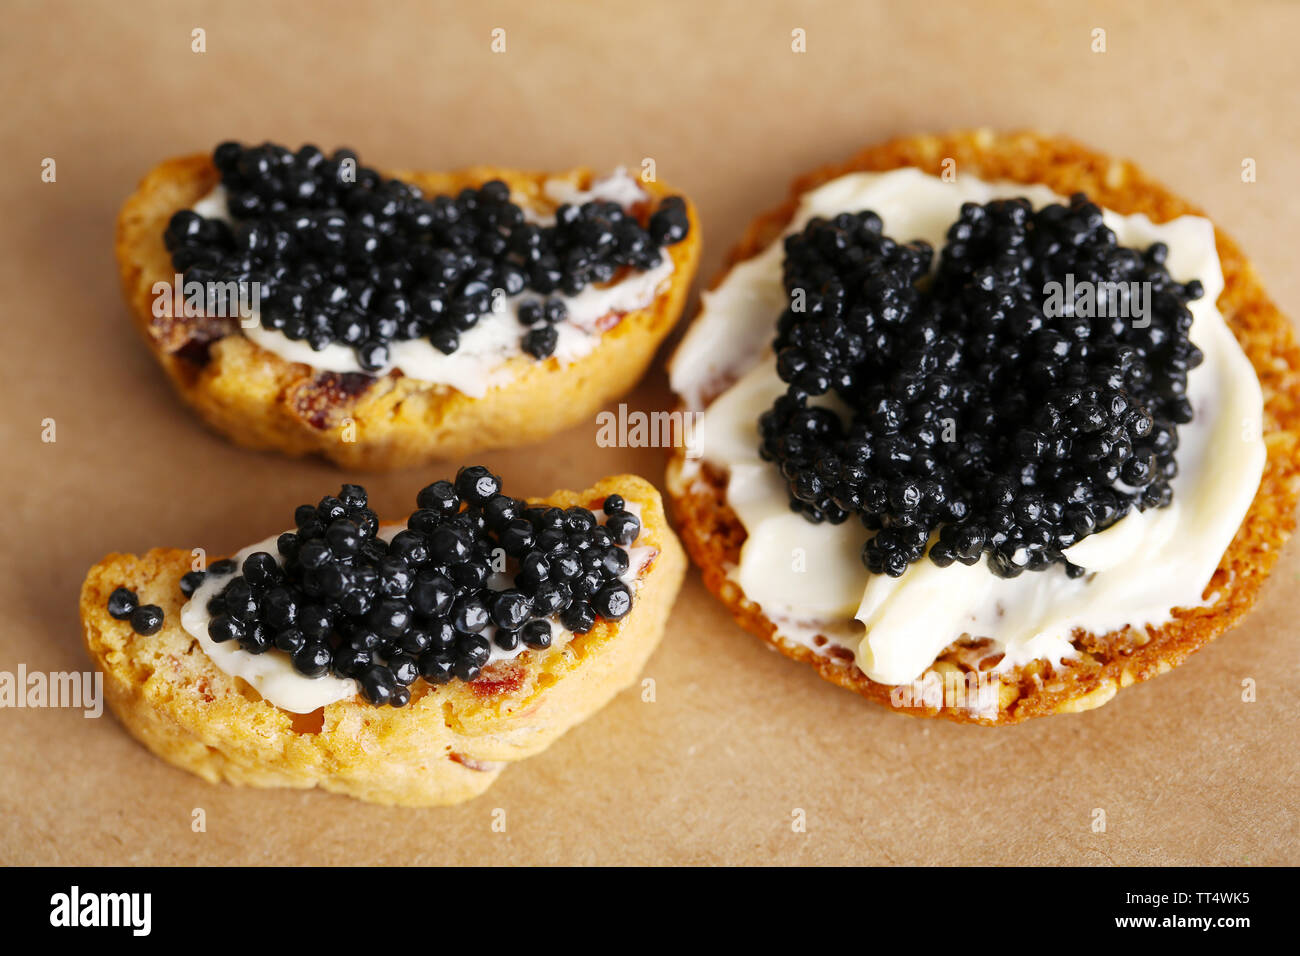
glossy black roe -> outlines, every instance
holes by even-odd
[[[448,355],[491,309],[498,290],[509,297],[532,291],[538,298],[521,303],[520,318],[525,325],[540,324],[522,335],[521,348],[541,360],[554,352],[558,336],[552,325],[565,317],[564,296],[612,279],[624,269],[647,270],[661,262],[663,247],[682,241],[690,231],[686,208],[680,197],[666,197],[644,227],[634,215],[615,203],[600,200],[558,207],[553,226],[530,223],[503,181],[491,181],[453,196],[426,197],[416,186],[381,176],[344,148],[327,157],[313,145],[294,151],[269,143],[250,148],[230,142],[219,145],[212,156],[226,191],[230,223],[184,209],[173,216],[163,236],[174,265],[188,283],[259,283],[262,323],[319,351],[334,343],[351,348],[361,368],[374,374],[390,364],[392,343],[423,338]]]
[[[180,588],[185,597],[191,597],[193,594],[203,582],[206,576],[204,571],[191,571],[182,576],[180,583]]]
[[[406,528],[386,540],[362,486],[345,484],[338,495],[300,506],[294,513],[296,530],[279,536],[276,548],[281,560],[265,550],[248,555],[239,567],[223,562],[229,580],[209,602],[209,637],[218,643],[235,642],[247,653],[284,653],[303,676],[319,677],[329,673],[356,680],[364,698],[374,705],[404,706],[412,697],[407,687],[421,677],[431,684],[476,680],[495,648],[506,653],[551,646],[553,615],[574,632],[588,632],[600,618],[616,622],[630,611],[634,595],[622,579],[630,567],[628,553],[615,542],[632,543],[641,526],[619,495],[604,501],[605,525],[590,510],[531,507],[502,493],[501,479],[480,465],[460,469],[454,481],[436,481],[420,491]],[[124,611],[135,595],[114,593],[109,610]]]
[[[118,587],[111,593],[107,602],[107,608],[109,615],[118,620],[128,620],[138,605],[138,597],[134,592],[124,587]]]
[[[872,211],[814,220],[785,240],[784,283],[791,305],[780,317],[775,343],[777,370],[788,389],[760,419],[761,454],[780,468],[794,509],[812,521],[841,522],[854,515],[874,533],[862,556],[870,571],[898,576],[927,552],[936,565],[975,564],[984,554],[993,573],[1009,577],[1059,564],[1072,576],[1085,573],[1061,552],[1136,508],[1163,507],[1171,501],[1179,425],[1192,421],[1186,377],[1204,358],[1188,336],[1193,318],[1186,304],[1204,294],[1200,282],[1177,283],[1165,270],[1166,247],[1158,243],[1143,251],[1121,247],[1097,206],[1081,195],[1035,212],[1025,198],[963,205],[931,277],[932,249],[923,242],[900,244],[882,234],[882,221]],[[1077,290],[1073,302],[1058,295],[1062,287]],[[1146,295],[1146,315],[1133,314]]]
[[[163,609],[156,605],[148,604],[136,607],[130,615],[129,619],[132,627],[137,633],[147,636],[153,635],[161,629],[164,619]]]
[[[107,612],[115,619],[129,622],[133,630],[142,635],[149,636],[155,634],[161,629],[164,619],[163,611],[159,606],[151,604],[140,605],[136,593],[124,587],[118,587],[110,595],[107,601]]]

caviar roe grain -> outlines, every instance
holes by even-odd
[[[136,607],[130,616],[130,624],[137,633],[147,636],[157,633],[163,625],[164,617],[162,609],[156,605],[149,604]]]
[[[1193,319],[1186,304],[1204,294],[1200,282],[1176,283],[1165,270],[1166,247],[1158,243],[1143,251],[1120,246],[1098,207],[1080,194],[1035,212],[1026,198],[963,205],[931,274],[933,251],[926,243],[901,244],[882,234],[881,218],[871,211],[813,220],[785,240],[784,283],[791,305],[780,317],[775,343],[777,370],[788,389],[760,419],[761,455],[782,470],[794,509],[813,522],[858,519],[873,533],[862,554],[869,571],[897,576],[925,554],[939,566],[977,563],[985,554],[992,572],[1008,577],[1061,564],[1072,577],[1085,572],[1061,552],[1131,512],[1170,504],[1179,426],[1192,420],[1186,377],[1204,358],[1188,336]],[[1137,322],[1109,301],[1092,316],[1072,301],[1050,309],[1049,283],[1068,284],[1079,290],[1150,284],[1149,313]],[[824,405],[829,396],[848,406],[844,417]]]
[[[117,587],[110,595],[106,603],[108,612],[116,620],[127,621],[136,633],[147,636],[157,633],[162,627],[164,620],[164,613],[160,607],[152,604],[140,605],[136,593],[125,587]]]
[[[134,592],[124,587],[118,587],[111,593],[107,602],[107,611],[114,619],[121,620],[129,619],[138,606],[138,598]]]

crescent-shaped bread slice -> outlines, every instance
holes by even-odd
[[[412,806],[451,804],[469,799],[487,788],[506,765],[542,751],[569,728],[592,715],[634,681],[658,643],[685,572],[685,555],[666,521],[659,493],[642,478],[624,475],[606,478],[584,492],[559,491],[534,503],[595,508],[614,492],[640,507],[642,526],[636,548],[649,548],[630,613],[618,623],[601,620],[588,633],[488,665],[474,682],[455,681],[439,686],[418,680],[411,687],[411,702],[402,708],[372,706],[355,696],[301,716],[267,703],[250,685],[219,670],[181,623],[180,577],[192,568],[190,550],[155,549],[141,556],[110,554],[91,569],[82,587],[80,606],[86,648],[104,676],[106,702],[126,728],[158,757],[209,780],[260,787],[321,788],[378,803]],[[135,590],[141,602],[159,605],[165,614],[162,630],[145,637],[109,615],[105,602],[117,586]]]
[[[155,283],[173,284],[175,272],[162,238],[173,213],[191,207],[217,185],[220,176],[207,155],[169,159],[150,172],[122,207],[117,224],[116,251],[123,291],[137,327],[179,394],[208,425],[241,446],[296,455],[318,454],[352,470],[378,471],[414,466],[436,459],[463,459],[485,449],[508,447],[535,441],[587,418],[612,399],[629,391],[644,373],[657,348],[679,318],[697,267],[701,235],[694,206],[688,202],[689,236],[665,249],[675,267],[654,301],[643,309],[607,316],[596,348],[568,365],[553,357],[540,361],[526,355],[511,358],[513,378],[476,399],[446,385],[424,382],[393,372],[378,377],[323,371],[284,359],[243,336],[233,319],[154,316]],[[482,166],[449,173],[401,171],[390,174],[419,187],[428,195],[446,195],[499,178],[510,186],[513,199],[539,211],[554,209],[542,190],[548,180],[564,181],[581,190],[592,184],[592,172],[581,168],[554,174]],[[640,183],[653,202],[677,193],[661,182]]]

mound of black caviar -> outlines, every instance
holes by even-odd
[[[776,339],[777,371],[789,388],[760,419],[761,454],[781,467],[794,509],[812,521],[841,522],[855,514],[874,535],[864,547],[863,561],[871,571],[897,576],[928,551],[936,565],[987,563],[996,574],[1009,577],[1061,563],[1071,576],[1085,573],[1061,552],[1130,512],[1170,504],[1179,426],[1192,420],[1186,376],[1203,358],[1187,336],[1193,320],[1186,303],[1202,295],[1200,282],[1176,283],[1163,266],[1168,249],[1159,243],[1142,252],[1120,246],[1097,206],[1081,195],[1035,212],[1025,198],[963,205],[931,278],[932,248],[923,242],[900,244],[882,234],[882,220],[871,211],[815,220],[785,240],[784,284],[791,303],[780,319]],[[834,410],[822,396],[848,407]]]
[[[409,685],[421,677],[434,684],[477,679],[494,645],[503,651],[550,646],[553,618],[574,633],[587,633],[599,619],[619,620],[631,610],[632,592],[621,579],[630,566],[627,548],[641,531],[640,521],[616,494],[603,501],[604,525],[588,508],[539,508],[502,494],[500,479],[479,465],[460,469],[454,482],[438,481],[421,490],[406,527],[386,542],[363,487],[350,484],[315,505],[304,504],[295,511],[296,530],[277,539],[279,558],[265,551],[249,555],[233,577],[209,603],[209,636],[216,642],[236,641],[249,653],[281,652],[290,655],[296,671],[311,678],[331,673],[356,680],[370,704],[404,706],[410,699]],[[212,565],[207,575],[236,572],[230,561]],[[181,585],[192,593],[197,584],[189,575]]]
[[[681,241],[690,229],[685,204],[679,197],[666,197],[644,225],[618,204],[599,200],[558,207],[554,226],[529,223],[504,182],[494,180],[452,196],[425,197],[417,187],[357,165],[355,153],[342,149],[328,156],[310,144],[294,152],[271,143],[249,148],[230,141],[215,148],[213,158],[227,192],[230,224],[184,209],[173,216],[163,238],[185,282],[260,284],[262,324],[321,351],[333,342],[352,347],[361,368],[374,373],[389,364],[391,343],[424,338],[445,354],[458,350],[460,338],[493,308],[495,294],[537,293],[537,302],[519,310],[520,323],[533,328],[522,336],[522,348],[540,359],[552,354],[556,345],[555,323],[566,317],[564,301],[552,293],[574,295],[590,284],[610,281],[623,269],[648,270],[661,262],[661,247]]]

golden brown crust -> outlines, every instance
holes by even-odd
[[[351,469],[387,470],[538,440],[589,416],[611,399],[629,390],[641,378],[657,347],[679,318],[699,260],[700,234],[695,208],[687,202],[692,227],[687,239],[667,248],[675,267],[668,287],[645,309],[623,314],[591,353],[564,367],[554,357],[540,363],[526,356],[515,359],[516,378],[476,399],[450,388],[391,374],[378,378],[315,371],[306,365],[288,362],[239,335],[234,321],[178,320],[153,316],[154,283],[172,283],[174,272],[161,236],[174,212],[192,206],[218,183],[218,175],[208,156],[192,156],[166,161],[149,173],[122,208],[117,225],[116,250],[124,293],[139,330],[180,394],[208,425],[242,446],[299,455],[316,453]],[[543,206],[542,185],[552,174],[480,166],[451,173],[395,172],[430,195],[451,193],[497,178],[506,181],[516,195]],[[581,188],[591,183],[590,170],[576,169],[560,175]],[[654,199],[673,193],[664,183],[641,184]]]
[[[1264,430],[1268,456],[1261,487],[1205,593],[1217,597],[1206,607],[1176,610],[1172,621],[1158,630],[1132,628],[1104,635],[1075,633],[1080,658],[1059,669],[1037,661],[1006,676],[1000,685],[997,717],[985,717],[961,707],[893,707],[903,713],[987,724],[1007,724],[1046,714],[1084,710],[1104,704],[1121,688],[1167,671],[1231,626],[1251,607],[1294,524],[1300,477],[1300,357],[1290,324],[1264,292],[1255,271],[1232,240],[1216,229],[1216,241],[1226,283],[1218,306],[1259,376],[1265,399]],[[759,253],[787,228],[803,193],[849,172],[888,170],[910,165],[938,175],[945,159],[955,159],[957,172],[986,179],[1045,184],[1063,196],[1082,190],[1098,204],[1123,214],[1146,213],[1155,223],[1203,212],[1151,180],[1134,163],[1110,158],[1066,139],[1025,132],[1001,134],[978,130],[904,137],[866,149],[845,163],[828,166],[796,179],[786,202],[755,220],[729,255],[715,287],[734,265]],[[725,476],[706,470],[693,482],[682,481],[683,451],[676,450],[669,467],[669,494],[685,546],[702,571],[707,587],[725,603],[737,621],[785,655],[813,665],[823,678],[892,708],[890,687],[867,679],[846,653],[827,657],[777,635],[775,627],[726,575],[737,562],[746,532],[725,500]],[[935,674],[971,671],[980,656],[954,644],[936,661]],[[716,383],[714,395],[729,383]]]
[[[641,477],[623,475],[606,478],[585,492],[556,492],[543,500],[551,505],[597,507],[612,492],[641,507],[642,533],[635,544],[656,549],[641,576],[631,613],[619,623],[601,621],[589,632],[542,651],[528,650],[513,661],[494,662],[473,683],[455,681],[437,688],[417,680],[407,708],[374,707],[352,697],[305,715],[291,714],[268,703],[246,683],[219,670],[181,625],[180,577],[190,569],[190,551],[158,548],[142,556],[111,554],[91,569],[82,587],[80,606],[85,642],[92,659],[104,673],[106,702],[130,732],[158,756],[208,780],[263,787],[321,788],[380,803],[410,806],[448,804],[471,798],[486,789],[505,764],[540,752],[570,727],[590,716],[633,681],[658,643],[685,571],[685,554],[667,523],[658,491]],[[153,636],[141,636],[106,612],[107,596],[123,585],[164,610],[164,627]]]

